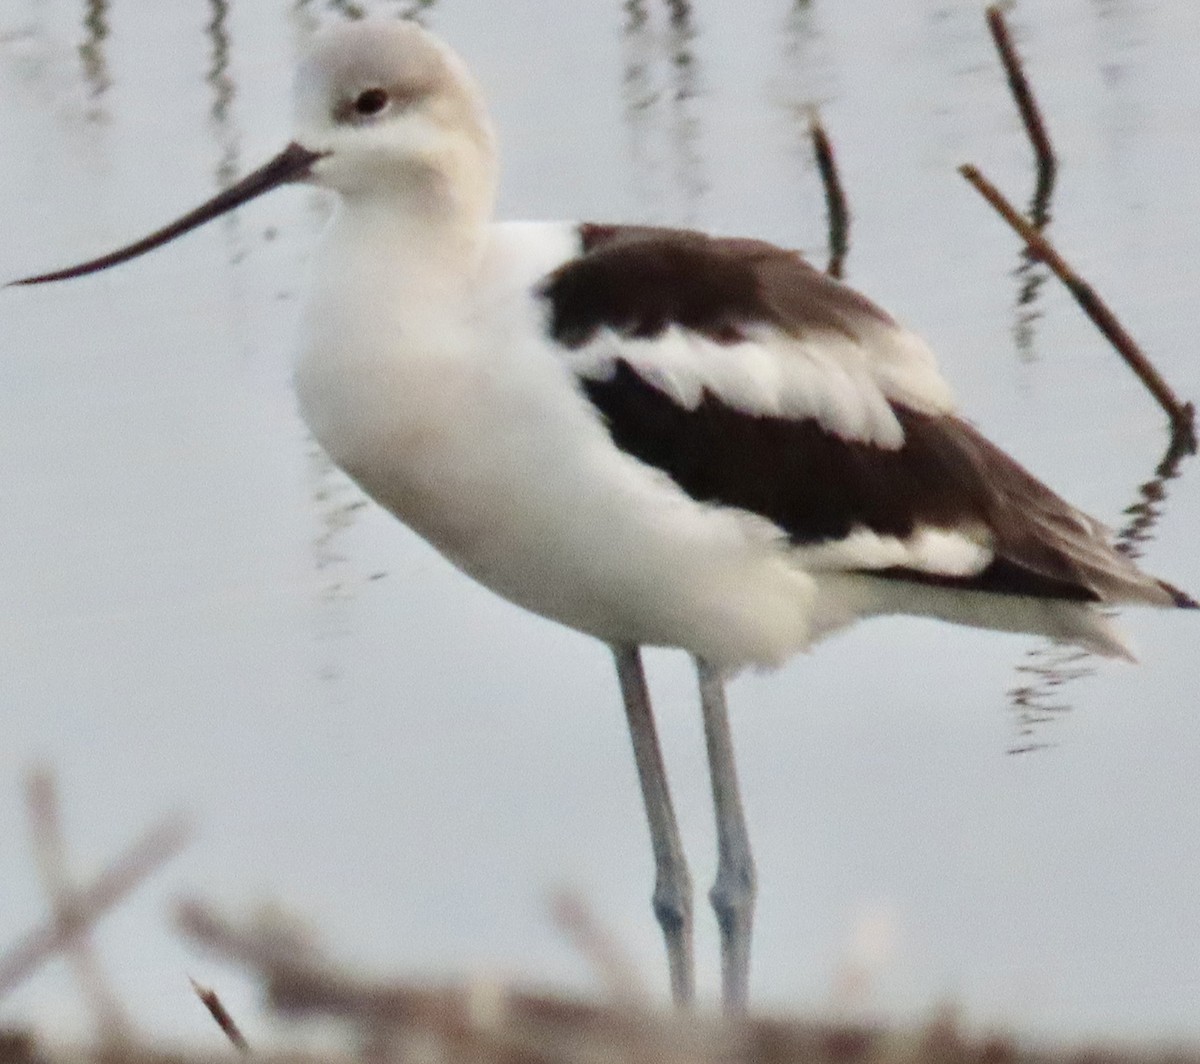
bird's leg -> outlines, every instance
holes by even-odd
[[[718,871],[709,898],[716,913],[720,929],[722,962],[722,1000],[727,1011],[743,1011],[747,1004],[752,924],[756,892],[756,875],[738,782],[723,682],[719,672],[703,660],[697,659],[701,701],[716,818],[718,849]]]
[[[672,995],[675,1005],[689,1005],[693,1002],[695,989],[692,911],[692,885],[671,800],[640,653],[634,645],[612,647],[631,735],[643,799],[648,819],[656,868],[656,880],[653,898],[654,911],[666,940]]]

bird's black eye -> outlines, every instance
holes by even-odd
[[[372,116],[381,112],[387,105],[389,101],[389,96],[386,90],[379,88],[372,88],[364,91],[358,95],[353,104],[354,109],[357,114],[363,116]]]

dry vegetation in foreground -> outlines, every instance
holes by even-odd
[[[605,992],[594,1000],[480,982],[434,986],[415,981],[377,981],[358,976],[272,924],[237,925],[197,901],[178,906],[177,926],[190,941],[254,975],[263,986],[267,1010],[274,1018],[297,1023],[316,1018],[335,1023],[343,1048],[323,1052],[275,1047],[257,1050],[213,989],[192,983],[198,999],[215,1019],[213,1045],[179,1049],[146,1035],[110,990],[89,934],[93,925],[186,844],[187,826],[177,817],[155,826],[86,886],[69,879],[53,777],[40,770],[30,776],[27,793],[35,862],[49,902],[50,919],[0,954],[0,1001],[51,957],[64,956],[96,1024],[96,1037],[90,1046],[61,1047],[46,1033],[0,1023],[0,1064],[209,1064],[252,1056],[266,1064],[393,1064],[817,1064],[1200,1064],[1200,1047],[1084,1045],[1032,1048],[1006,1035],[968,1035],[950,1012],[915,1030],[775,1016],[723,1017],[714,1013],[667,1011],[646,995],[620,953],[577,903],[560,903],[557,919],[593,967]],[[1177,397],[1107,308],[1042,235],[1058,163],[1004,19],[1004,5],[993,4],[985,14],[1036,155],[1037,186],[1027,221],[973,165],[961,172],[1024,239],[1030,259],[1050,266],[1154,396],[1171,420],[1171,443],[1153,485],[1171,478],[1180,458],[1195,451],[1194,408]],[[830,272],[838,277],[848,248],[849,213],[828,134],[814,111],[809,126],[829,208]]]
[[[325,957],[310,941],[264,918],[239,925],[199,902],[184,902],[176,908],[177,929],[193,944],[250,973],[262,984],[267,1011],[277,1020],[296,1024],[297,1044],[307,1043],[299,1024],[321,1018],[339,1033],[340,1049],[320,1052],[282,1047],[256,1049],[214,990],[192,983],[199,1000],[215,1019],[213,1044],[182,1049],[160,1043],[147,1034],[110,991],[90,936],[93,926],[184,845],[188,831],[177,818],[154,827],[87,885],[69,878],[55,785],[48,772],[34,771],[27,782],[27,801],[35,861],[49,902],[50,919],[0,955],[0,1000],[55,955],[66,959],[95,1023],[96,1037],[91,1045],[61,1047],[51,1033],[0,1025],[0,1064],[208,1064],[252,1056],[268,1064],[362,1063],[371,1064],[765,1064],[1200,1064],[1200,1049],[1138,1049],[1096,1045],[1048,1049],[1023,1046],[1008,1036],[966,1034],[950,1013],[914,1030],[776,1016],[723,1017],[713,1012],[671,1012],[650,999],[619,950],[576,900],[559,899],[555,918],[593,968],[604,993],[592,999],[482,982],[433,986],[416,981],[367,979]]]

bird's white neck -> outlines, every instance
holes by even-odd
[[[297,367],[296,383],[306,420],[324,446],[353,475],[360,460],[383,436],[419,426],[451,364],[461,363],[469,348],[463,340],[471,314],[472,297],[487,248],[491,197],[479,189],[418,189],[409,183],[397,192],[344,196],[326,230],[317,255],[308,309],[308,338]]]
[[[478,166],[449,169],[420,168],[401,176],[400,180],[385,185],[377,184],[344,196],[325,236],[326,249],[339,259],[338,267],[354,271],[357,263],[372,269],[385,269],[397,279],[411,272],[410,283],[423,277],[436,283],[439,277],[472,275],[483,254],[494,198],[494,179],[491,167]]]

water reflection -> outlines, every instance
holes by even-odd
[[[622,34],[624,61],[622,88],[625,122],[628,132],[629,169],[636,186],[634,190],[637,201],[643,204],[648,220],[663,221],[658,183],[650,179],[655,169],[650,141],[652,112],[658,98],[651,72],[649,17],[644,0],[625,0],[625,22]]]
[[[319,25],[318,19],[312,8],[312,0],[295,0],[289,13],[294,33],[293,43],[295,50],[294,60],[298,59],[303,49]]]
[[[1149,36],[1145,16],[1150,9],[1147,5],[1125,3],[1120,0],[1097,0],[1095,30],[1098,49],[1097,67],[1105,91],[1101,115],[1105,123],[1110,151],[1116,155],[1126,138],[1144,128],[1144,119],[1134,93],[1112,91],[1121,88],[1135,70]]]
[[[1034,327],[1042,312],[1038,307],[1039,294],[1051,271],[1032,254],[1027,246],[1020,253],[1020,261],[1012,275],[1019,282],[1013,329],[1013,338],[1021,361],[1028,363],[1036,361]],[[1052,164],[1038,166],[1037,183],[1026,215],[1037,232],[1042,232],[1051,220],[1051,201],[1057,173],[1056,166]]]
[[[104,47],[109,34],[108,11],[108,0],[85,0],[83,23],[85,38],[78,48],[84,78],[88,84],[92,105],[87,116],[91,121],[103,121],[107,116],[99,101],[112,84]]]
[[[639,201],[646,204],[646,220],[694,225],[698,220],[701,202],[709,187],[699,146],[701,130],[697,101],[701,98],[699,65],[694,48],[696,34],[689,0],[664,0],[668,20],[665,32],[658,33],[645,0],[625,0],[622,39],[624,58],[622,85],[625,120],[629,133],[629,161]],[[664,57],[669,68],[669,88],[663,89],[656,84],[656,65]],[[655,141],[664,140],[670,168],[670,177],[664,180]],[[673,211],[665,202],[665,192],[678,190],[683,202]],[[663,108],[664,98],[669,99],[669,107]]]
[[[1194,444],[1184,433],[1175,432],[1152,477],[1138,487],[1138,499],[1122,512],[1130,518],[1116,536],[1116,548],[1132,559],[1139,559],[1144,553],[1144,546],[1153,539],[1153,532],[1164,512],[1169,482],[1179,477],[1183,460],[1196,452]]]
[[[679,186],[684,192],[689,210],[688,222],[693,222],[700,202],[709,186],[703,174],[703,165],[698,145],[700,137],[700,124],[695,102],[700,94],[698,64],[693,47],[696,34],[692,20],[690,0],[665,0],[669,13],[668,45],[674,80],[672,104],[672,139],[675,157],[675,176]]]
[[[1063,688],[1074,681],[1093,675],[1096,670],[1095,657],[1089,651],[1056,643],[1047,643],[1028,651],[1024,661],[1015,670],[1022,680],[1006,693],[1014,716],[1016,738],[1005,752],[1009,754],[1023,754],[1051,747],[1056,744],[1039,737],[1039,727],[1054,720],[1073,708],[1063,695]]]
[[[229,24],[230,0],[207,0],[211,15],[203,30],[209,42],[208,64],[203,78],[212,93],[208,116],[208,125],[217,146],[217,159],[214,170],[215,185],[220,189],[228,187],[240,176],[240,136],[235,122],[233,105],[236,95],[236,84],[231,73],[232,44]],[[223,214],[220,223],[227,246],[227,260],[231,266],[241,262],[247,253],[239,211]],[[245,308],[241,301],[241,290],[234,284],[232,312],[245,319]]]
[[[795,104],[804,109],[818,102],[824,102],[834,95],[831,89],[833,60],[827,35],[822,30],[819,17],[810,0],[794,0],[782,22],[783,51],[786,68],[788,98]]]
[[[306,448],[308,499],[317,525],[310,546],[313,569],[318,579],[315,617],[316,673],[324,706],[334,708],[345,696],[341,684],[346,671],[342,660],[345,643],[354,633],[350,609],[365,583],[384,577],[384,572],[365,574],[356,571],[352,558],[342,547],[345,535],[356,525],[368,502],[315,441],[308,437]],[[328,0],[320,7],[341,19],[352,20],[390,15],[427,24],[425,16],[433,10],[437,0],[411,0],[405,3],[363,5],[349,0]],[[322,22],[314,0],[295,0],[291,13],[298,30],[297,46],[303,46]],[[328,218],[329,202],[316,196],[310,201],[313,229],[319,229]]]
[[[340,648],[353,633],[348,608],[364,581],[355,573],[352,561],[340,546],[343,536],[354,524],[367,503],[361,494],[333,463],[323,449],[311,437],[307,439],[306,458],[310,498],[317,521],[317,530],[312,541],[312,563],[318,579],[319,607],[316,612],[316,675],[327,703],[336,703],[341,696],[339,686],[344,674]]]
[[[1008,753],[1024,753],[1053,745],[1036,737],[1039,726],[1070,710],[1070,702],[1062,696],[1066,685],[1095,672],[1094,654],[1050,642],[1031,651],[1016,671],[1025,680],[1009,690],[1008,698],[1016,719],[1017,740]],[[1150,478],[1137,488],[1137,500],[1122,512],[1129,518],[1114,537],[1114,548],[1134,559],[1141,557],[1165,509],[1168,483],[1179,475],[1182,460],[1196,449],[1188,434],[1176,430],[1166,451]],[[1013,276],[1019,281],[1013,335],[1020,357],[1026,362],[1034,360],[1034,324],[1042,314],[1037,306],[1039,293],[1051,271],[1025,247]],[[1051,218],[1051,200],[1058,168],[1046,142],[1037,158],[1036,184],[1028,212],[1029,221],[1039,233],[1045,229]],[[1117,6],[1112,3],[1099,3],[1096,10],[1102,19],[1111,17]]]
[[[1038,737],[1038,728],[1073,708],[1062,692],[1068,684],[1093,674],[1096,670],[1095,655],[1077,648],[1048,642],[1028,652],[1024,662],[1015,668],[1022,680],[1007,692],[1016,730],[1016,741],[1006,752],[1013,754],[1027,753],[1055,745]],[[1114,548],[1133,559],[1141,557],[1165,511],[1169,483],[1179,477],[1184,459],[1194,452],[1189,440],[1175,432],[1167,449],[1150,478],[1137,487],[1137,500],[1121,512],[1129,518],[1114,536]]]
[[[784,64],[787,80],[785,96],[788,113],[800,132],[798,140],[802,158],[814,160],[822,182],[826,207],[828,255],[826,270],[833,277],[842,278],[849,245],[849,208],[838,174],[834,149],[820,116],[819,105],[829,94],[818,87],[828,82],[828,60],[810,0],[795,0],[783,24]]]
[[[330,10],[341,15],[348,20],[358,20],[365,17],[366,11],[363,6],[350,0],[329,0],[328,6]]]
[[[327,709],[339,705],[344,696],[341,682],[345,674],[343,652],[348,640],[354,636],[351,608],[363,586],[369,581],[381,578],[385,573],[362,574],[355,566],[353,557],[342,548],[345,537],[357,523],[368,505],[363,495],[312,437],[306,435],[305,452],[309,506],[316,524],[310,547],[311,566],[317,579],[315,611],[315,674],[319,683],[320,697]],[[309,201],[312,231],[320,230],[329,219],[332,207],[327,197],[316,194]]]
[[[400,17],[414,21],[422,25],[428,24],[424,16],[432,10],[436,4],[437,0],[414,0],[403,7],[400,12]]]
[[[1050,203],[1056,180],[1058,163],[1044,120],[1025,71],[1022,58],[1012,39],[1003,10],[999,5],[987,8],[986,19],[1012,95],[1034,153],[1036,181],[1027,216],[1034,229],[1040,234],[1050,222]],[[1019,281],[1013,333],[1017,349],[1023,362],[1034,361],[1034,324],[1042,314],[1037,308],[1038,294],[1050,272],[1026,246],[1013,276]]]
[[[220,153],[215,173],[217,185],[222,188],[232,183],[239,173],[239,145],[237,133],[231,121],[231,108],[236,92],[236,87],[230,72],[231,45],[228,24],[229,12],[229,0],[208,0],[212,16],[204,28],[211,45],[209,66],[205,74],[205,80],[212,90],[212,100],[209,111],[209,117],[220,148]],[[233,222],[235,215],[232,211],[225,217]]]
[[[427,25],[426,15],[436,6],[437,0],[395,0],[390,4],[363,4],[350,0],[325,0],[325,8],[345,20],[360,20],[367,17],[378,17],[389,15]],[[302,15],[307,32],[311,33],[316,28],[317,20],[311,9],[315,6],[312,0],[295,0],[292,9],[293,15]]]

